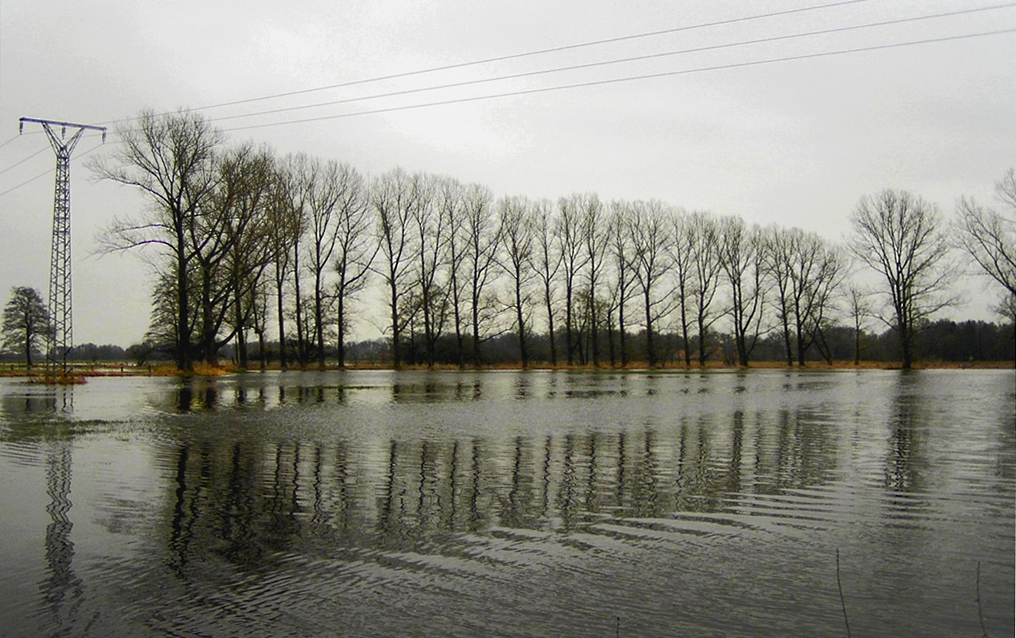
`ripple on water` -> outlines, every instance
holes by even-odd
[[[1000,423],[1014,414],[1009,375],[943,376],[792,374],[782,373],[654,375],[417,373],[364,375],[251,375],[194,385],[185,411],[175,384],[136,382],[115,389],[114,417],[102,419],[99,386],[76,391],[74,404],[91,416],[4,412],[0,433],[5,544],[0,582],[11,605],[0,607],[0,619],[19,636],[90,631],[112,636],[143,635],[614,635],[620,617],[621,635],[830,635],[843,633],[836,582],[836,551],[842,555],[842,583],[859,635],[968,635],[971,588],[978,561],[989,635],[1003,635],[1012,625],[1016,436]],[[6,515],[15,501],[26,514],[13,526]]]

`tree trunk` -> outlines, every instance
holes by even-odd
[[[900,341],[902,353],[902,366],[904,370],[910,370],[912,367],[912,332],[908,330],[900,332]]]
[[[782,320],[784,343],[788,368],[793,366],[793,359],[791,337],[789,322],[788,321],[786,309],[784,307]]]
[[[472,350],[473,366],[478,369],[481,365],[481,357],[479,331],[479,298],[474,294],[472,308],[472,323],[473,327],[472,344]]]
[[[392,325],[392,347],[393,367],[398,370],[401,366],[400,340],[399,327],[398,306],[397,285],[393,274],[390,279],[389,283],[390,293],[390,317]]]
[[[237,295],[235,301],[236,344],[238,364],[241,370],[246,370],[248,367],[248,354],[246,336],[245,330],[243,326],[243,316],[242,301],[239,294]]]
[[[318,368],[323,370],[325,366],[324,331],[324,314],[322,304],[321,279],[320,271],[316,269],[315,276],[315,296],[314,319],[317,348],[317,360]]]
[[[680,306],[682,339],[684,354],[684,363],[686,368],[691,368],[691,347],[688,329],[687,312],[685,302],[685,291],[683,287],[680,290]]]
[[[566,360],[569,367],[573,365],[574,342],[573,323],[573,303],[571,286],[569,285],[566,291]]]
[[[283,291],[284,289],[283,278],[277,269],[276,285],[277,283],[277,306],[279,337],[279,348],[280,366],[281,370],[287,370],[288,366],[286,350],[285,323],[284,312],[284,300]]]
[[[806,338],[804,334],[804,328],[799,319],[796,323],[797,354],[798,364],[801,368],[806,367],[806,361],[805,357],[806,353]]]
[[[303,312],[300,287],[299,264],[298,254],[299,248],[297,245],[294,252],[294,266],[293,270],[294,276],[295,306],[295,316],[297,332],[297,362],[302,369],[306,364],[307,355],[304,331]]]
[[[267,365],[265,348],[264,329],[258,331],[257,335],[258,337],[259,357],[260,372],[265,372]]]
[[[526,339],[525,328],[522,304],[520,297],[521,289],[516,282],[516,294],[517,296],[516,311],[518,326],[518,335],[519,341],[521,362],[523,369],[529,368],[529,360]]]
[[[618,316],[618,327],[619,355],[622,369],[627,366],[626,332],[625,325],[624,302],[624,292],[622,291],[619,301]],[[613,352],[611,356],[613,361]]]
[[[462,320],[457,279],[453,271],[451,282],[453,294],[453,307],[455,328],[455,332],[457,355],[457,364],[460,369],[465,367],[464,340],[464,336],[462,330]]]
[[[655,368],[657,363],[654,343],[650,299],[650,292],[648,286],[644,291],[645,312],[646,326],[646,348],[647,364],[650,369]]]
[[[707,359],[706,344],[706,329],[704,316],[700,314],[698,318],[698,322],[699,354],[698,362],[700,367],[704,367]]]
[[[186,264],[186,258],[184,254],[184,230],[181,224],[176,230],[177,238],[177,328],[176,361],[177,368],[181,371],[187,373],[191,372],[193,368],[190,354],[188,298]]]
[[[550,287],[546,285],[544,294],[548,318],[548,333],[550,350],[551,366],[557,367],[557,353],[555,339],[555,335],[552,303]]]
[[[339,369],[344,369],[346,364],[345,357],[346,348],[345,345],[345,329],[346,323],[344,303],[345,294],[340,286],[337,302],[338,323],[337,326],[337,361]]]

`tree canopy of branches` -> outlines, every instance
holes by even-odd
[[[379,177],[373,182],[371,192],[371,205],[376,217],[376,229],[382,263],[374,266],[387,288],[387,302],[390,319],[390,329],[393,363],[397,369],[402,364],[401,338],[413,315],[409,286],[414,273],[412,268],[415,263],[417,247],[411,224],[415,210],[420,204],[421,177],[409,175],[400,169],[396,169]]]
[[[881,318],[897,333],[903,369],[911,369],[914,359],[915,337],[920,326],[940,310],[954,303],[957,299],[949,293],[952,271],[948,260],[949,244],[936,208],[919,197],[908,192],[887,189],[859,201],[851,217],[854,234],[850,243],[851,250],[857,259],[878,273],[883,279],[881,291],[888,301],[889,315]]]
[[[11,296],[3,311],[3,350],[23,355],[27,366],[31,368],[33,364],[32,353],[38,348],[40,340],[46,339],[53,329],[49,314],[40,294],[35,289],[28,287],[14,287],[11,292]]]
[[[192,328],[189,288],[194,265],[196,232],[217,185],[219,176],[215,164],[216,153],[223,141],[222,133],[215,131],[201,115],[185,112],[159,115],[145,110],[132,122],[119,127],[120,144],[112,155],[95,157],[89,164],[98,177],[140,190],[149,204],[136,218],[124,220],[117,219],[98,238],[107,251],[129,250],[145,246],[157,246],[165,251],[170,263],[163,269],[174,278],[176,341],[173,345],[177,367],[184,371],[192,370]]]
[[[827,326],[835,292],[843,281],[845,269],[841,254],[815,233],[807,233],[797,228],[787,229],[772,227],[766,231],[766,258],[768,271],[776,293],[775,302],[785,347],[788,366],[793,364],[795,351],[798,365],[804,366],[808,349],[818,341],[821,347],[822,329]]]
[[[765,302],[765,255],[761,230],[757,227],[749,227],[738,217],[728,216],[720,220],[719,262],[729,284],[730,300],[728,312],[731,319],[739,366],[748,366],[751,354],[763,330],[763,318]]]
[[[545,359],[550,364],[625,366],[641,357],[650,368],[675,362],[704,366],[717,358],[747,366],[760,342],[762,357],[777,354],[789,365],[805,366],[814,348],[828,361],[842,347],[840,324],[852,319],[853,357],[858,358],[869,296],[842,291],[847,275],[843,249],[813,233],[773,226],[763,230],[735,215],[690,214],[657,200],[602,202],[595,193],[577,193],[554,201],[496,196],[485,186],[398,168],[369,178],[347,164],[297,154],[278,158],[271,149],[247,143],[230,144],[200,116],[185,112],[157,115],[147,111],[120,131],[124,144],[91,165],[97,175],[137,190],[146,200],[138,215],[116,220],[99,235],[105,251],[144,249],[153,268],[151,328],[145,339],[158,351],[171,352],[178,367],[187,372],[195,361],[230,355],[241,368],[248,367],[248,333],[256,333],[262,368],[271,355],[284,369],[291,365],[325,367],[329,357],[344,367],[354,301],[372,285],[364,305],[388,315],[374,324],[387,339],[382,356],[394,364],[486,364],[485,343],[502,351],[509,340],[523,366]],[[896,334],[905,367],[913,365],[915,332],[938,310],[952,303],[947,245],[935,207],[905,192],[886,191],[861,200],[852,216],[851,252],[884,279],[878,293],[887,300],[881,318]],[[962,198],[957,206],[954,241],[1006,292],[1003,308],[1016,308],[1016,179],[1012,170],[997,186],[1001,212]]]
[[[1010,169],[1002,180],[996,184],[996,195],[1002,210],[982,207],[970,198],[964,197],[958,202],[956,223],[958,244],[973,260],[982,272],[1003,287],[1008,298],[1016,297],[1016,171]]]
[[[503,244],[502,257],[498,264],[509,279],[510,295],[511,300],[507,305],[512,309],[519,346],[522,367],[526,368],[529,364],[527,341],[531,296],[530,283],[534,275],[532,264],[534,253],[534,221],[532,209],[527,199],[520,197],[505,197],[498,202],[499,231],[498,236]]]
[[[668,223],[667,210],[657,202],[636,202],[626,218],[632,246],[631,255],[632,272],[642,301],[645,333],[647,362],[650,367],[655,367],[659,361],[654,337],[658,331],[659,323],[668,313],[670,295],[661,290],[662,282],[671,265],[678,262],[671,255],[679,253],[682,258],[688,255],[675,244],[674,224]],[[667,250],[669,245],[674,248],[673,253]],[[680,301],[685,300],[682,290]]]

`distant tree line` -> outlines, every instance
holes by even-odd
[[[603,201],[593,193],[578,193],[552,201],[515,196],[497,197],[485,186],[398,168],[369,178],[348,165],[298,154],[279,157],[271,149],[246,143],[227,146],[222,134],[196,113],[144,114],[120,128],[121,143],[113,154],[90,162],[97,175],[140,190],[148,201],[140,214],[116,221],[99,236],[108,252],[148,247],[155,280],[146,349],[170,352],[177,368],[191,370],[195,361],[215,362],[227,348],[241,368],[276,361],[282,368],[346,364],[351,355],[348,336],[368,284],[383,291],[385,346],[370,349],[391,364],[480,366],[500,362],[625,366],[630,363],[700,365],[719,358],[744,367],[761,357],[801,365],[814,360],[872,358],[884,338],[872,336],[871,321],[890,329],[897,357],[909,368],[923,330],[922,356],[930,356],[935,313],[957,301],[947,293],[957,271],[951,258],[957,245],[1004,288],[1003,306],[1013,306],[1015,220],[962,199],[954,226],[947,226],[933,206],[906,192],[889,190],[861,199],[851,219],[855,233],[846,247],[800,229],[748,224],[739,217],[687,211],[658,201]],[[853,264],[867,265],[884,279],[881,286],[868,291],[853,284]],[[1009,213],[1016,211],[1012,171],[998,188]],[[1013,358],[1011,345],[986,347],[991,357]],[[990,324],[976,324],[971,333],[986,334]]]
[[[935,362],[1016,361],[1016,346],[1010,326],[990,322],[938,320],[925,326],[918,341],[917,351],[922,359]],[[68,361],[84,363],[128,363],[142,366],[172,361],[172,350],[149,343],[134,344],[126,348],[115,344],[84,343],[74,346],[68,356]],[[810,353],[806,362],[851,361],[855,356],[855,335],[852,328],[839,325],[828,329],[823,350],[816,349]],[[864,361],[897,362],[899,347],[894,331],[887,329],[880,333],[861,331],[859,358]],[[392,361],[390,343],[384,339],[351,342],[346,345],[345,357],[348,364],[363,365],[390,365]],[[488,339],[484,347],[485,365],[508,366],[517,364],[520,359],[519,345],[515,334],[505,333]],[[659,365],[684,366],[680,333],[666,332],[656,337],[661,353]],[[785,359],[785,348],[780,335],[773,333],[760,340],[755,355],[756,361],[780,361]],[[443,365],[457,365],[457,349],[454,334],[441,336],[435,346],[437,362]],[[250,354],[252,360],[279,365],[281,348],[276,340],[264,342],[264,351],[252,343]],[[533,362],[549,363],[551,346],[546,332],[533,334],[529,346]],[[723,336],[710,354],[717,362],[731,364],[736,362],[736,350],[729,336]],[[626,336],[632,361],[645,361],[645,330],[639,330]],[[422,362],[425,356],[420,342],[409,342],[406,362]],[[25,362],[25,354],[11,349],[0,355],[0,361]],[[227,344],[219,350],[218,356],[231,361],[238,361],[234,344]],[[328,362],[337,361],[338,353],[334,344],[328,343],[325,352]],[[36,346],[31,350],[34,362],[43,356],[41,347]]]

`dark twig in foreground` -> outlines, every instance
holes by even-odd
[[[980,561],[978,561],[976,575],[976,600],[978,607],[978,611],[979,619],[982,630],[982,638],[988,638],[984,622],[980,590]]]
[[[840,601],[848,638],[851,638],[851,635],[843,593],[840,575],[840,568],[839,551],[837,547],[836,554],[836,575]]]

